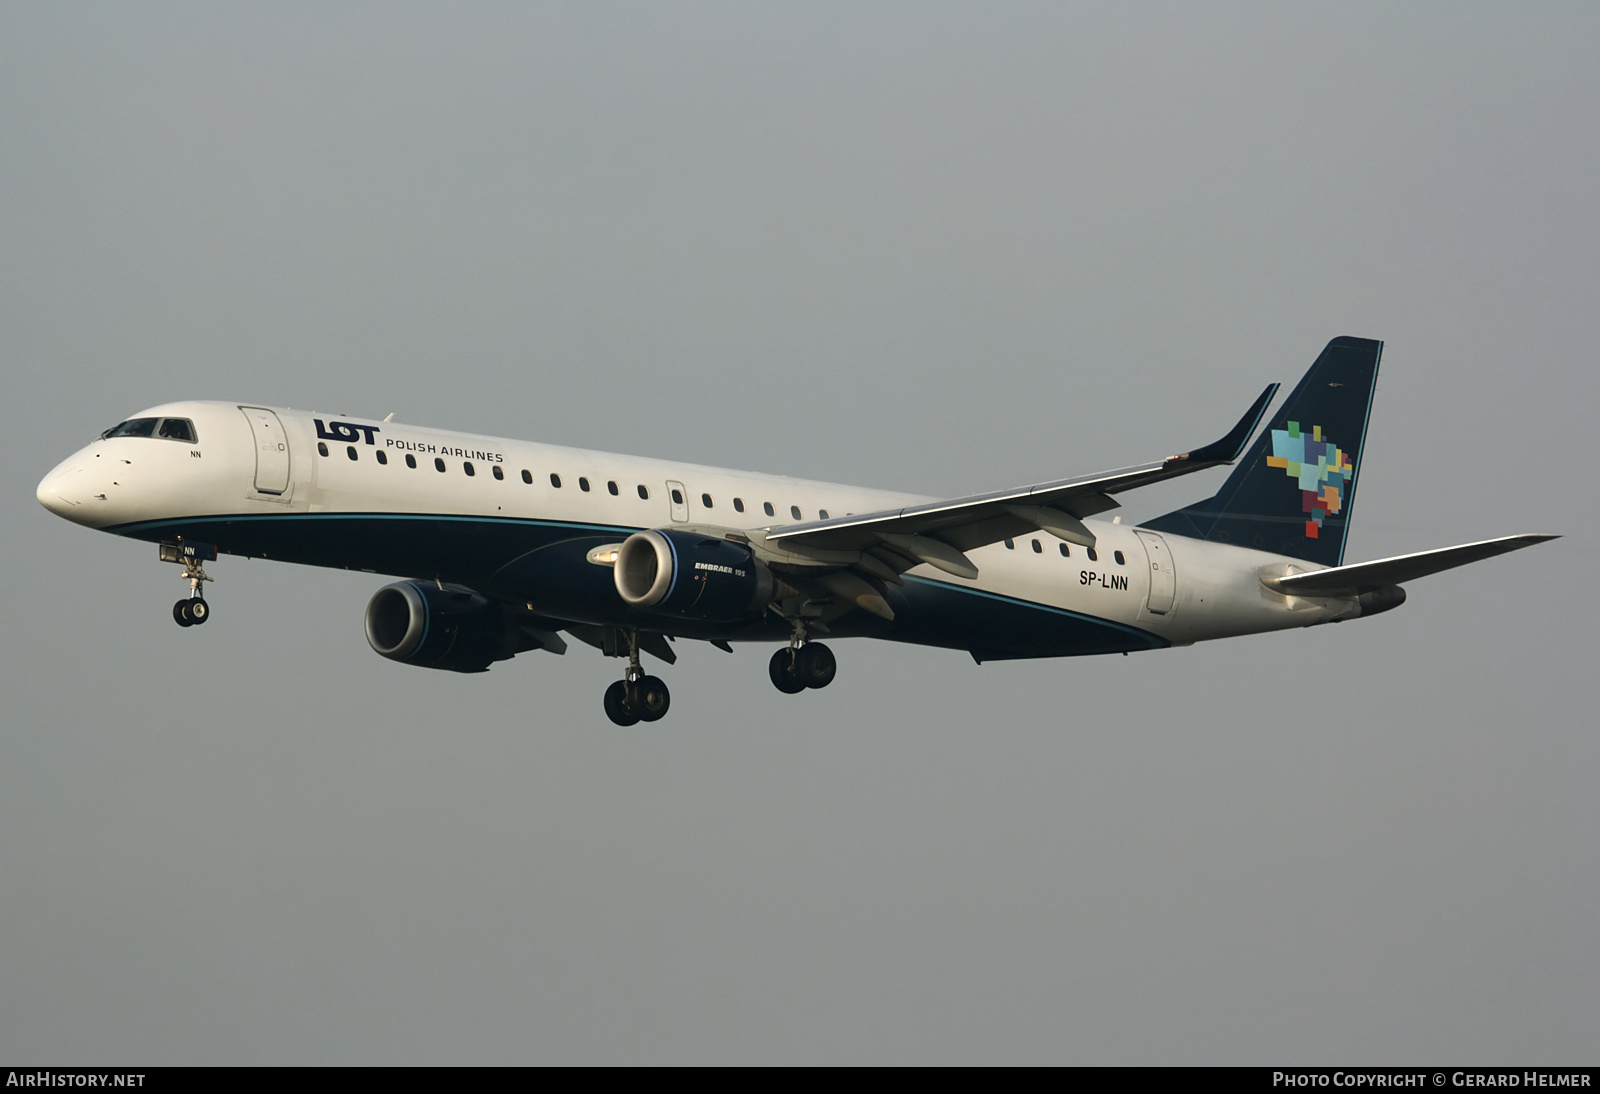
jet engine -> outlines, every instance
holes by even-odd
[[[775,582],[771,571],[753,556],[748,547],[699,532],[668,530],[649,530],[633,534],[622,543],[613,567],[615,585],[624,602],[638,609],[683,618],[715,622],[731,622],[761,612],[772,597]]]
[[[370,647],[380,655],[406,664],[462,672],[485,672],[492,662],[512,657],[517,651],[517,630],[503,606],[459,585],[439,587],[417,582],[399,582],[380,589],[369,602],[365,616],[365,631]]]

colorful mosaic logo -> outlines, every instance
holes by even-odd
[[[1272,452],[1266,459],[1268,466],[1283,469],[1290,478],[1297,480],[1302,496],[1303,509],[1308,515],[1304,530],[1307,538],[1318,538],[1326,515],[1341,512],[1344,492],[1355,471],[1348,454],[1323,438],[1320,426],[1313,426],[1310,434],[1304,433],[1297,422],[1289,421],[1286,430],[1271,430]]]

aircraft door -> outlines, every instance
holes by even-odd
[[[689,521],[688,495],[683,483],[669,479],[666,483],[670,505],[670,520],[675,523],[683,523]]]
[[[1160,535],[1142,530],[1136,530],[1139,537],[1145,548],[1149,564],[1150,588],[1146,608],[1152,614],[1167,614],[1173,609],[1176,587],[1175,572],[1170,551]]]
[[[289,484],[290,466],[287,436],[277,415],[269,409],[241,406],[240,409],[250,423],[254,442],[256,466],[255,471],[255,488],[258,493],[280,495],[286,492]]]

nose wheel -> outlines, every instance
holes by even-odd
[[[620,726],[629,726],[642,722],[655,722],[665,715],[670,705],[670,692],[665,682],[658,677],[644,673],[640,664],[636,631],[627,631],[629,665],[623,680],[613,682],[607,689],[604,696],[604,709],[611,721]]]
[[[189,599],[183,599],[175,603],[173,610],[174,619],[179,626],[185,627],[202,624],[209,618],[209,606],[203,598],[196,597]]]

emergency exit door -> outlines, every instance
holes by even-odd
[[[666,483],[670,508],[670,518],[673,523],[683,523],[689,521],[689,507],[687,491],[683,483],[669,479]]]

